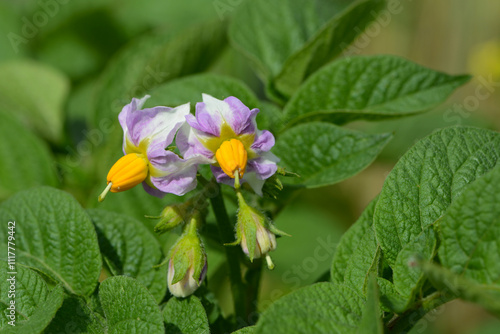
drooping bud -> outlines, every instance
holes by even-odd
[[[281,235],[286,235],[286,233],[277,230],[265,216],[261,212],[247,204],[242,195],[239,191],[237,193],[239,205],[239,209],[237,217],[236,234],[236,241],[230,245],[240,244],[244,253],[248,256],[251,262],[256,258],[265,257],[269,269],[273,269],[274,265],[270,256],[268,253],[276,249],[276,234]]]
[[[115,192],[119,192],[127,190],[143,182],[148,175],[148,160],[142,154],[136,153],[130,153],[120,158],[112,167],[108,173],[107,178],[107,186],[103,192],[99,196],[99,202],[103,201],[108,191]]]
[[[170,292],[177,297],[185,297],[191,295],[201,284],[206,275],[207,269],[207,263],[205,250],[197,232],[197,218],[193,217],[190,222],[186,225],[185,230],[171,249],[169,255],[168,280],[168,287]]]
[[[215,155],[218,163],[223,171],[231,178],[235,178],[235,173],[238,172],[239,178],[242,178],[245,172],[246,167],[247,163],[247,152],[243,144],[240,140],[236,139],[231,139],[222,143],[217,151]]]

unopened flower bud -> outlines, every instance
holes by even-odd
[[[164,208],[160,216],[160,220],[154,228],[154,232],[161,234],[171,230],[181,224],[184,220],[184,216],[180,205],[171,205]]]
[[[171,248],[169,256],[168,281],[168,287],[170,292],[177,297],[185,297],[191,295],[201,284],[206,275],[207,269],[207,262],[205,250],[196,230],[197,220],[193,217],[190,222],[186,225],[184,233],[180,236],[175,245]]]
[[[239,207],[236,229],[236,236],[237,240],[231,245],[240,244],[244,253],[248,256],[251,261],[256,258],[265,257],[268,265],[269,269],[273,269],[274,265],[268,253],[276,249],[276,234],[285,234],[275,228],[265,216],[260,212],[246,203],[241,193],[242,192],[237,192]]]

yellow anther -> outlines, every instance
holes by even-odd
[[[220,166],[225,173],[232,178],[235,178],[235,172],[238,171],[238,175],[241,179],[245,172],[246,167],[247,163],[247,152],[242,142],[236,139],[232,139],[222,143],[219,148],[216,152],[216,158]]]
[[[144,181],[148,175],[148,161],[142,154],[134,153],[130,153],[119,159],[112,167],[108,173],[107,178],[107,187],[99,197],[99,201],[103,201],[108,191],[117,192],[128,190]]]

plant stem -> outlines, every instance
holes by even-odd
[[[235,315],[238,323],[245,322],[247,321],[247,316],[245,298],[245,285],[242,280],[239,253],[234,249],[230,247],[225,247],[225,251],[227,260],[232,291]],[[234,241],[234,228],[227,214],[220,186],[216,184],[218,191],[216,196],[209,199],[210,200],[217,222],[220,237],[223,243],[230,243]]]

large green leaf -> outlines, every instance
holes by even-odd
[[[346,10],[329,20],[303,47],[288,58],[285,63],[282,70],[275,79],[274,88],[276,89],[287,98],[290,98],[306,78],[332,59],[340,54],[372,21],[376,19],[379,11],[385,6],[385,0],[359,0],[353,2]]]
[[[0,199],[4,199],[15,192],[35,186],[43,185],[56,186],[58,182],[56,172],[51,154],[44,142],[43,142],[20,124],[18,121],[5,114],[0,113],[0,132],[2,136],[0,143]]]
[[[18,193],[4,202],[0,206],[0,220],[6,222],[15,220],[15,238],[21,242],[16,242],[16,261],[35,268],[62,284],[71,293],[87,296],[93,292],[96,286],[101,269],[101,258],[95,230],[87,214],[73,197],[62,191],[46,187],[40,187]],[[5,228],[0,229],[0,243],[6,247],[8,232],[5,224]],[[6,252],[1,257],[7,257]]]
[[[311,188],[334,184],[354,175],[369,165],[391,138],[391,134],[384,134],[370,135],[346,129],[327,123],[314,122],[297,126],[286,131],[280,136],[273,150],[277,156],[281,158],[280,164],[292,171],[299,174],[300,178],[290,179]]]
[[[101,252],[110,265],[114,275],[125,275],[135,278],[144,285],[155,298],[157,302],[161,301],[165,295],[167,287],[167,266],[156,268],[152,267],[159,264],[163,261],[163,256],[160,245],[150,231],[140,222],[126,215],[100,210],[87,210],[96,228]]]
[[[219,99],[224,99],[229,96],[235,96],[251,109],[259,106],[259,101],[249,87],[242,82],[236,79],[211,73],[204,73],[174,80],[158,87],[150,93],[151,97],[146,103],[145,107],[162,105],[174,107],[191,101],[191,106],[194,107],[196,103],[202,101],[202,92]]]
[[[385,182],[375,209],[374,224],[377,237],[384,253],[384,258],[392,267],[396,262],[397,257],[403,247],[419,236],[423,230],[442,216],[452,201],[465,190],[470,183],[496,165],[500,154],[500,134],[487,130],[468,127],[451,127],[436,132],[420,141],[405,154],[396,165],[387,178]]]
[[[61,138],[64,120],[63,113],[63,109],[66,97],[69,90],[69,81],[60,73],[52,68],[37,62],[26,60],[15,60],[0,64],[0,76],[2,79],[0,82],[0,112],[8,113],[17,117],[48,139],[52,141],[59,141]]]
[[[441,246],[439,250],[439,257],[443,266],[449,268],[455,273],[483,284],[500,284],[500,165],[497,165],[494,169],[474,182],[452,203],[439,223],[439,228],[441,240]]]
[[[132,333],[137,333],[164,334],[164,328],[162,316],[160,310],[153,297],[144,286],[134,279],[124,276],[117,276],[109,278],[102,282],[99,288],[99,296],[103,310],[107,319],[108,329],[107,333],[111,334]]]
[[[329,283],[318,283],[295,291],[278,300],[262,313],[261,317],[257,323],[255,333],[273,333],[278,334],[282,333],[286,334],[291,333],[343,334],[356,333],[357,327],[361,321],[362,313],[365,304],[365,300],[355,292],[346,286]]]
[[[0,308],[1,312],[0,321],[0,329],[2,333],[40,333],[49,323],[62,303],[63,297],[63,290],[58,286],[51,292],[42,278],[34,271],[24,266],[18,264],[13,267],[5,262],[0,260],[0,265],[2,269],[0,272]],[[14,311],[15,319],[10,318],[12,308]],[[15,323],[15,328],[10,324]]]
[[[141,37],[128,45],[113,59],[101,76],[100,83],[96,91],[95,110],[95,125],[102,119],[116,120],[119,112],[123,106],[129,103],[132,97],[140,97],[160,84],[178,77],[202,71],[207,68],[222,51],[226,43],[224,24],[220,22],[214,22],[195,26],[177,33],[161,31]]]
[[[207,315],[200,300],[196,296],[192,296],[183,299],[171,298],[166,305],[163,311],[164,320],[166,324],[167,332],[173,334],[209,334],[210,332]]]
[[[342,123],[358,119],[380,119],[391,117],[409,115],[428,110],[442,103],[455,89],[469,80],[469,76],[464,75],[454,76],[431,70],[396,56],[379,55],[377,56],[364,56],[344,58],[323,68],[308,79],[293,96],[285,108],[285,114],[290,123],[294,123],[315,120],[323,120],[338,123]]]

